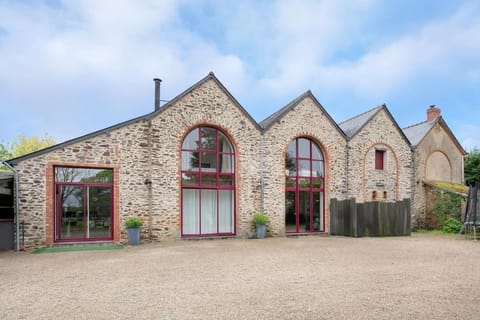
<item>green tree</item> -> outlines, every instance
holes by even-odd
[[[4,160],[8,160],[6,159],[12,158],[12,156],[8,149],[4,145],[0,143],[0,170],[2,170],[4,171],[9,169],[5,166],[1,165],[1,162]]]
[[[54,138],[46,134],[42,137],[35,136],[27,137],[21,133],[10,145],[0,144],[0,162],[4,160],[19,157],[29,153],[43,149],[53,145],[56,143]],[[0,165],[0,170],[8,170],[8,167]]]
[[[464,166],[464,172],[465,180],[468,185],[470,185],[476,182],[476,181],[480,181],[480,150],[476,148],[475,148],[465,157]]]
[[[56,142],[54,138],[49,136],[46,134],[42,137],[35,136],[29,137],[24,136],[26,135],[20,134],[14,141],[11,146],[11,155],[15,158],[46,148],[55,144]]]

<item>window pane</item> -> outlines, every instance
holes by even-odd
[[[310,178],[299,178],[298,181],[298,187],[301,188],[310,188]]]
[[[205,175],[202,175],[202,185],[210,185],[208,186],[216,185],[216,175],[207,174],[203,174]]]
[[[296,185],[296,180],[295,178],[291,179],[293,178],[286,178],[286,187],[289,188],[294,188]]]
[[[113,179],[113,170],[109,169],[82,168],[81,168],[57,167],[55,169],[55,176],[56,182],[82,182],[105,183],[112,183]]]
[[[199,196],[199,190],[193,189],[182,189],[182,230],[183,234],[199,234],[200,232],[199,225],[200,227]]]
[[[225,154],[219,154],[219,164],[220,172],[225,173],[233,173],[234,171],[234,157],[233,155]]]
[[[310,160],[299,160],[298,163],[298,168],[299,172],[298,175],[300,176],[307,177],[311,176],[310,165]]]
[[[295,196],[295,192],[286,192],[285,205],[286,206],[285,211],[285,222],[286,232],[296,232],[296,211]]]
[[[86,238],[107,238],[111,236],[111,221],[112,217],[111,212],[111,195],[112,191],[110,187],[98,187],[91,186],[87,187],[88,192],[86,221],[87,231]]]
[[[216,158],[217,154],[215,153],[202,153],[201,162],[201,167],[203,172],[216,172],[217,170],[217,162]]]
[[[319,192],[314,192],[313,195],[313,230],[311,231],[324,231],[323,218],[323,193]]]
[[[217,233],[217,227],[216,229],[217,221],[217,190],[201,190],[201,230],[202,234],[206,234]]]
[[[198,146],[199,133],[198,129],[195,129],[188,133],[184,140],[182,145],[182,149],[187,150],[197,150],[199,145]]]
[[[316,144],[312,142],[312,159],[317,160],[323,160],[323,155],[322,153]]]
[[[202,149],[207,150],[216,150],[216,130],[212,128],[206,127],[201,128]]]
[[[234,203],[233,199],[234,191],[232,190],[220,190],[219,193],[219,233],[234,233],[234,221],[233,217],[234,207]]]
[[[310,217],[310,192],[306,191],[300,191],[299,194],[299,232],[307,232],[311,231],[310,224],[311,224]]]
[[[312,176],[315,177],[323,177],[324,174],[322,173],[324,172],[323,167],[323,161],[312,161]]]
[[[310,140],[303,138],[299,138],[298,141],[298,157],[301,158],[310,158]]]
[[[286,156],[289,158],[295,158],[296,156],[296,140],[294,140],[290,142],[287,148]]]
[[[233,149],[228,139],[219,131],[218,130],[219,148],[219,152],[233,153]]]
[[[199,183],[199,176],[198,174],[182,173],[182,184],[189,185],[198,185]]]
[[[218,178],[220,179],[219,184],[223,186],[233,186],[234,182],[233,176],[229,175],[222,175]]]
[[[182,151],[182,170],[185,171],[198,171],[199,169],[199,154],[198,152],[186,151]]]
[[[285,169],[287,177],[288,176],[296,176],[296,162],[294,158],[286,158],[285,163]]]
[[[67,239],[84,238],[84,198],[83,187],[77,186],[62,186],[60,194],[61,218],[60,225],[61,223],[61,239]]]
[[[321,179],[312,179],[312,188],[316,188],[319,189],[323,188],[323,180]]]

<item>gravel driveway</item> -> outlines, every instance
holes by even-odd
[[[318,237],[269,238],[262,240],[242,240],[236,239],[168,242],[131,247],[120,250],[53,253],[33,255],[24,253],[0,252],[0,319],[423,319],[480,319],[480,243],[447,236],[416,234],[410,237],[370,238]]]

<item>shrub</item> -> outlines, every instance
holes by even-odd
[[[266,225],[266,224],[268,221],[268,216],[266,214],[257,212],[253,216],[253,220],[255,224],[262,225]]]
[[[448,218],[444,223],[442,228],[443,232],[448,233],[458,233],[460,230],[462,226],[462,223],[458,220],[454,218]]]
[[[138,228],[142,226],[144,221],[137,217],[130,217],[126,219],[125,224],[126,228],[129,229],[134,228]]]

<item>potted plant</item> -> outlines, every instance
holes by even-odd
[[[128,240],[130,245],[138,245],[140,242],[140,228],[143,224],[143,220],[137,217],[130,217],[125,220],[125,225],[127,230],[128,236]]]
[[[253,220],[255,224],[256,228],[256,233],[257,239],[263,239],[265,236],[266,228],[266,224],[268,221],[268,217],[267,215],[263,213],[258,212],[253,215]]]

